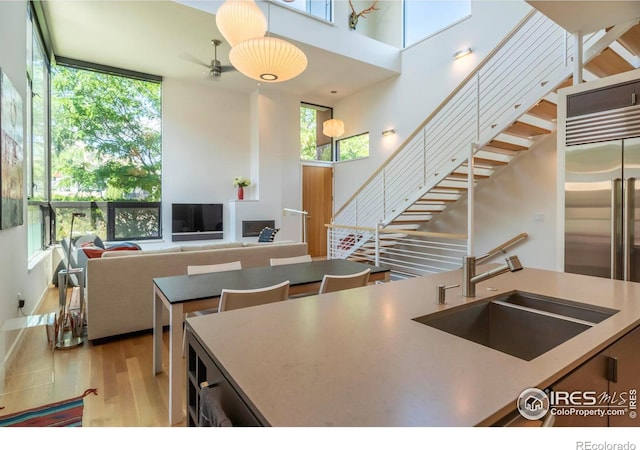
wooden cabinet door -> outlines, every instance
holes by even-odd
[[[553,391],[560,391],[573,392],[580,391],[594,391],[599,394],[608,391],[608,382],[606,378],[607,359],[606,350],[600,353],[573,371],[557,383],[553,385]],[[582,416],[575,414],[569,415],[556,415],[554,425],[556,427],[607,427],[608,423],[608,419],[606,415],[602,417],[597,415],[589,416]]]
[[[634,397],[640,387],[640,328],[637,328],[609,347],[609,356],[617,361],[616,381],[609,381],[609,394],[612,398],[612,402],[619,404],[619,399],[625,396],[627,409],[626,413],[622,415],[613,415],[609,416],[609,426],[614,426],[618,427],[627,426],[640,426],[640,420],[637,416],[638,411],[637,404],[631,403],[637,401]]]

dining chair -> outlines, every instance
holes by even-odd
[[[368,284],[371,269],[366,269],[364,271],[349,275],[331,275],[325,274],[321,283],[319,294],[329,293],[352,288],[364,286]]]
[[[220,299],[218,310],[219,313],[226,311],[265,304],[270,303],[287,300],[289,291],[290,282],[288,280],[277,284],[262,288],[245,290],[227,289],[222,289]]]
[[[208,273],[221,272],[236,270],[241,270],[242,268],[241,261],[232,261],[234,262],[206,265],[191,265],[187,266],[187,274],[188,276]],[[218,312],[218,309],[206,309],[208,310],[203,310],[185,314],[185,318],[204,315]],[[184,326],[183,333],[183,347],[182,345],[183,358],[186,351],[186,326]]]
[[[276,266],[290,264],[309,262],[313,262],[311,256],[307,254],[308,255],[296,256],[292,257],[274,258],[270,258],[270,266]]]
[[[234,270],[241,270],[242,266],[240,261],[232,261],[234,262],[216,264],[208,265],[191,265],[187,267],[187,274],[190,275],[218,272]]]

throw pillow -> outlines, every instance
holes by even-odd
[[[141,250],[141,248],[138,244],[131,242],[121,242],[107,247],[107,250]]]
[[[87,242],[83,244],[82,244],[81,248],[84,253],[89,259],[96,258],[100,258],[105,250],[105,249],[99,247],[92,244],[94,243],[90,242]]]
[[[264,227],[261,231],[258,238],[258,242],[273,242],[275,238],[275,236],[279,230],[278,228]]]

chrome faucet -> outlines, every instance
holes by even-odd
[[[479,258],[472,256],[465,256],[463,259],[463,275],[462,288],[464,297],[475,297],[475,285],[478,283],[497,276],[507,272],[515,272],[523,269],[523,268],[517,256],[511,256],[506,259],[507,264],[500,266],[482,274],[478,275],[475,274],[476,268],[476,264],[480,261],[494,255],[489,254]]]

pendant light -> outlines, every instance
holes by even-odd
[[[335,138],[339,137],[344,134],[344,124],[342,120],[336,119],[330,119],[323,122],[323,134],[329,137]]]
[[[232,48],[233,47],[243,41],[264,36],[267,30],[267,21],[261,10],[257,5],[254,0],[226,0],[219,8],[215,16],[217,27]]]
[[[232,46],[229,56],[230,62],[238,71],[255,80],[266,82],[282,82],[296,77],[306,69],[308,61],[306,55],[296,46],[284,40],[267,35],[246,40]],[[268,10],[270,14],[270,4]]]

